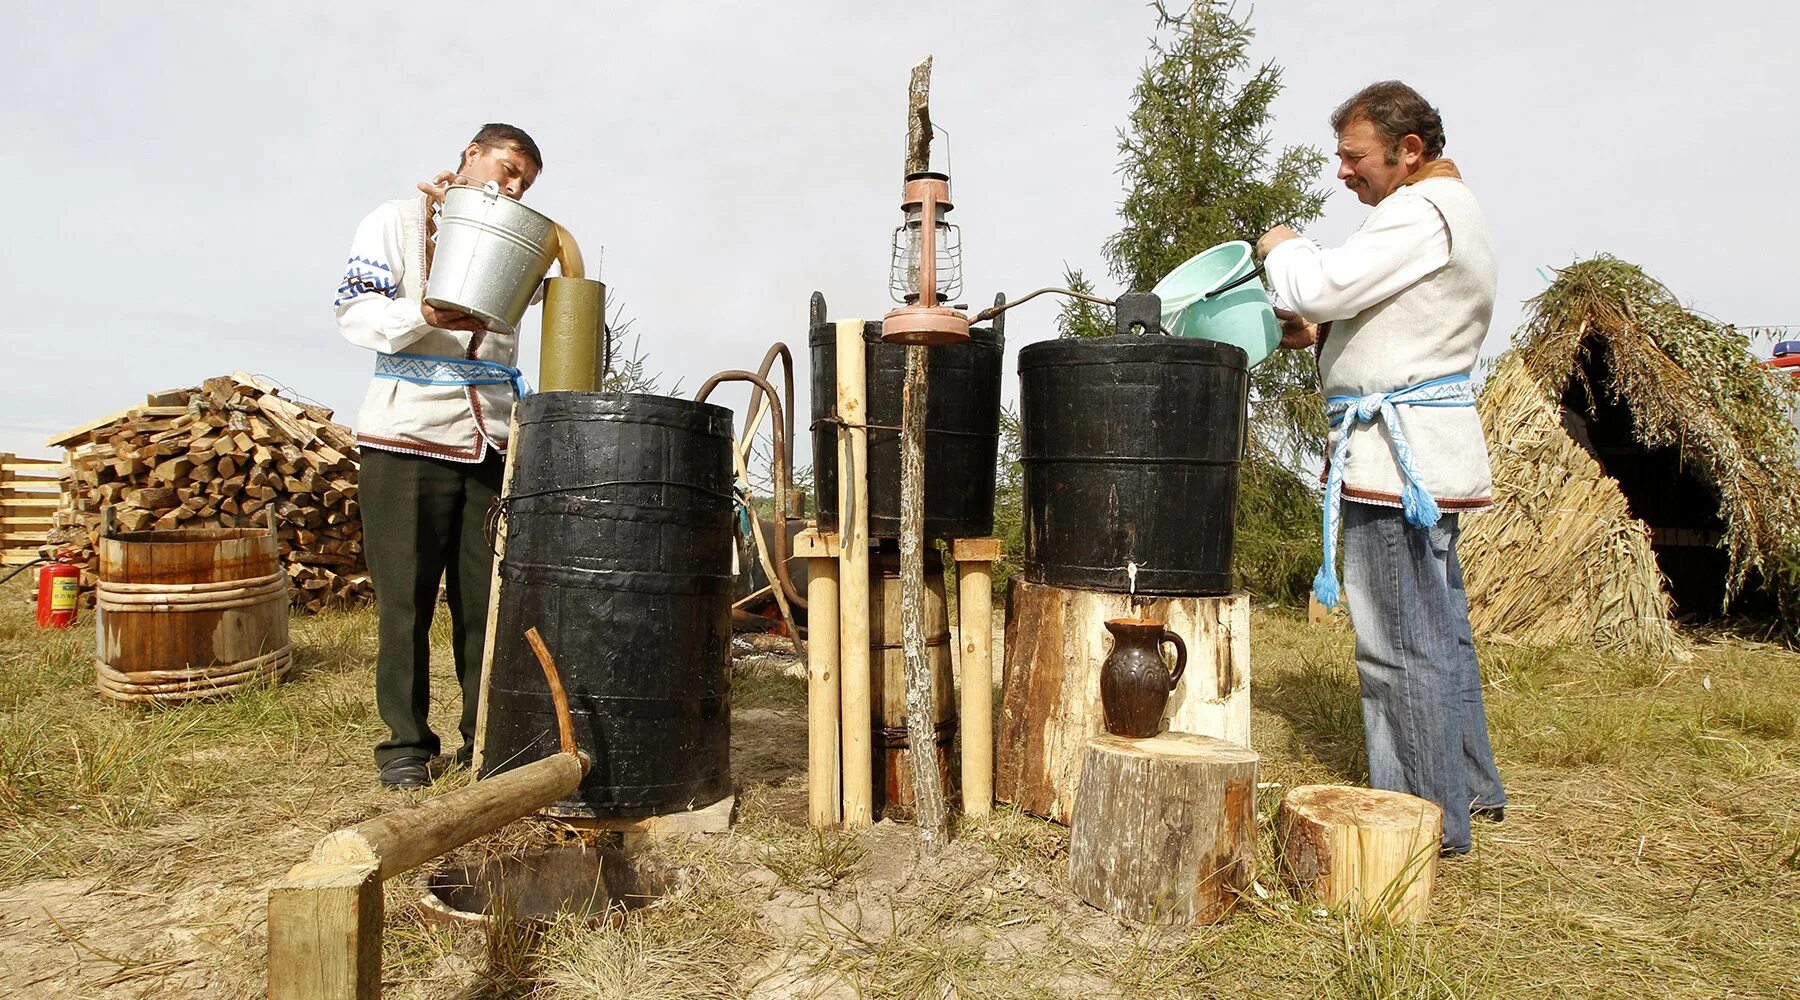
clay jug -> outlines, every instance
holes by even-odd
[[[1103,623],[1113,637],[1113,648],[1103,666],[1100,679],[1101,699],[1107,731],[1115,735],[1128,738],[1143,738],[1155,735],[1159,729],[1168,698],[1178,683],[1185,668],[1187,654],[1181,638],[1158,622],[1136,619],[1115,619]],[[1161,650],[1162,643],[1172,643],[1177,651],[1172,673],[1165,663]]]

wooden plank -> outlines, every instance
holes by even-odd
[[[141,405],[123,409],[89,422],[77,426],[45,440],[45,447],[65,447],[80,438],[111,423],[134,416],[136,412],[145,409]]]
[[[958,563],[997,562],[1002,556],[1002,539],[986,536],[985,538],[960,538],[952,540],[952,559]]]

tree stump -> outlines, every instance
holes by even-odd
[[[1215,922],[1226,913],[1253,878],[1256,828],[1255,797],[1258,756],[1241,746],[1207,736],[1170,732],[1138,741],[1104,734],[1088,742],[1071,831],[1069,870],[1072,890],[1087,902],[1114,915],[1144,923],[1195,924]]]
[[[1249,599],[1242,593],[1213,597],[1132,597],[1128,594],[1050,586],[1015,579],[1008,597],[1004,649],[1004,686],[997,752],[995,788],[997,798],[1029,812],[1067,825],[1073,810],[1084,753],[1090,739],[1105,732],[1098,679],[1112,642],[1103,624],[1109,619],[1139,617],[1160,621],[1183,638],[1189,654],[1185,676],[1171,696],[1166,713],[1170,730],[1217,737],[1247,747],[1250,739],[1249,654]]]
[[[1437,804],[1404,793],[1356,787],[1316,785],[1295,787],[1285,795],[1276,817],[1276,860],[1282,879],[1296,896],[1315,898],[1327,908],[1349,907],[1362,912],[1385,911],[1394,923],[1408,922],[1426,914],[1434,888],[1442,834],[1442,810]]]

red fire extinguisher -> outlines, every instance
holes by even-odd
[[[68,628],[76,622],[81,569],[76,565],[58,560],[48,563],[40,568],[38,575],[37,606],[37,623],[40,628]]]

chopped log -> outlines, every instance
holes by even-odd
[[[1276,863],[1284,884],[1299,898],[1314,898],[1328,908],[1383,913],[1396,924],[1421,918],[1430,908],[1442,836],[1442,809],[1433,802],[1399,792],[1348,786],[1299,786],[1287,792],[1276,815]]]
[[[1249,598],[1243,593],[1214,597],[1144,597],[1035,584],[1014,578],[1005,621],[1003,702],[997,745],[995,791],[998,799],[1060,823],[1069,823],[1088,739],[1105,732],[1098,677],[1112,644],[1103,622],[1116,618],[1139,617],[1160,621],[1182,638],[1189,653],[1186,672],[1169,700],[1166,716],[1171,730],[1217,737],[1248,747],[1250,739],[1250,699]]]
[[[1227,913],[1254,877],[1258,755],[1238,745],[1206,736],[1171,732],[1140,740],[1104,735],[1088,742],[1071,829],[1069,871],[1072,890],[1087,902],[1114,915],[1142,923],[1186,925],[1215,922]]]
[[[151,394],[149,405],[131,408],[57,437],[68,450],[63,472],[64,498],[42,550],[68,553],[91,572],[101,509],[114,508],[120,530],[250,526],[270,501],[282,502],[283,555],[295,583],[296,606],[316,609],[326,603],[353,603],[373,596],[361,571],[360,525],[355,522],[355,441],[348,429],[330,422],[329,410],[282,400],[271,386],[240,372],[196,387]],[[330,525],[334,538],[295,545],[296,531],[316,531]],[[307,567],[296,558],[303,554],[325,556],[329,566]],[[326,600],[304,593],[307,581],[316,579]]]

